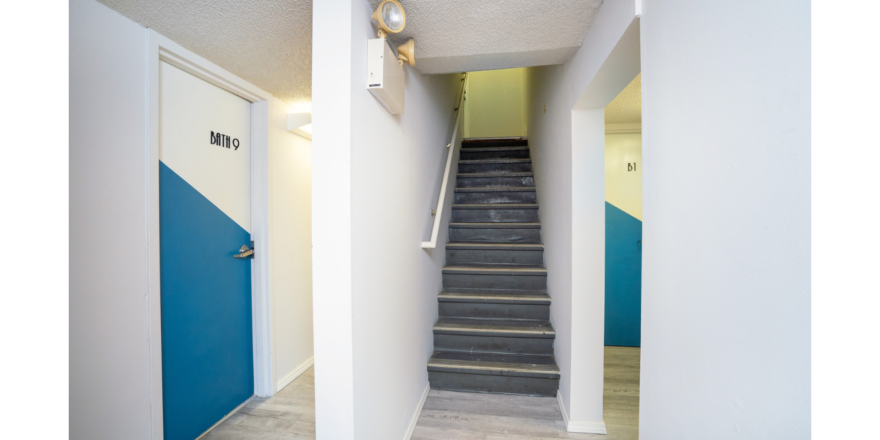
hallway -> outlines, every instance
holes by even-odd
[[[604,418],[609,435],[576,434],[567,432],[556,399],[551,397],[531,397],[511,395],[468,393],[430,390],[411,440],[479,439],[483,440],[520,439],[585,439],[626,440],[638,438],[638,421],[640,349],[631,347],[605,347]],[[314,384],[314,366],[270,399],[256,398],[202,438],[206,440],[293,439],[315,439]]]

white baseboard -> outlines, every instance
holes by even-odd
[[[201,439],[206,435],[212,430],[226,420],[232,415],[234,414],[256,397],[256,395],[252,395],[251,397],[246,400],[238,406],[217,422],[195,439],[197,440]]]
[[[583,421],[574,421],[570,420],[560,392],[557,392],[557,401],[564,420],[567,432],[598,434],[607,434],[606,426],[605,426],[604,421],[595,422]]]
[[[277,382],[275,393],[281,390],[303,373],[314,364],[314,356],[312,356],[284,377]]]
[[[421,412],[429,393],[430,389],[430,385],[429,381],[426,385],[422,395],[418,404],[415,410],[408,428],[402,440],[410,440],[418,421]]]

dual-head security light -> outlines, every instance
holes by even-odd
[[[378,23],[379,28],[378,33],[378,37],[384,39],[387,33],[395,34],[400,32],[405,28],[406,22],[406,15],[404,9],[397,0],[383,0],[370,17]],[[398,60],[401,65],[405,62],[411,66],[415,66],[414,45],[414,40],[410,39],[402,45],[398,46]]]
[[[402,45],[398,46],[398,53],[396,59],[385,38],[388,33],[396,34],[402,32],[406,24],[406,16],[403,8],[397,0],[383,0],[370,17],[378,23],[378,38],[368,40],[367,88],[382,105],[392,114],[403,114],[404,107],[405,76],[403,66],[404,61],[411,66],[415,66],[414,45],[414,40],[410,39]]]

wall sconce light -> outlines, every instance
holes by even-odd
[[[370,17],[378,23],[380,28],[378,32],[379,38],[385,38],[385,33],[399,33],[404,29],[406,22],[406,16],[403,8],[397,0],[383,0]]]
[[[311,113],[289,113],[287,120],[287,130],[304,138],[311,140],[312,128]]]

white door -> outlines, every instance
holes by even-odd
[[[170,440],[196,438],[252,395],[254,390],[253,349],[251,303],[251,259],[234,258],[243,245],[250,245],[250,103],[245,100],[166,63],[160,62],[160,218],[163,396],[165,439]]]

